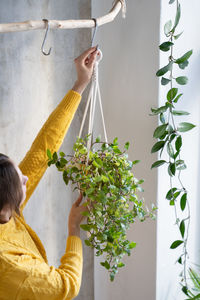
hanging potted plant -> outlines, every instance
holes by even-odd
[[[98,79],[98,65],[102,58],[102,53],[99,49],[99,54],[94,67],[94,72],[91,86],[80,130],[79,135],[73,147],[74,155],[67,155],[62,152],[58,154],[47,150],[48,160],[48,166],[55,165],[60,172],[62,172],[64,181],[67,186],[70,182],[75,186],[74,190],[79,190],[84,196],[88,198],[89,203],[88,207],[89,211],[83,213],[87,218],[87,223],[79,226],[88,233],[88,237],[85,241],[85,244],[90,247],[96,249],[96,256],[102,256],[106,259],[100,264],[109,271],[111,281],[113,281],[119,268],[124,266],[122,259],[125,254],[130,255],[132,249],[136,247],[136,242],[131,242],[127,239],[126,235],[131,223],[135,223],[136,219],[143,221],[148,217],[154,218],[155,206],[150,213],[145,206],[143,200],[139,199],[137,195],[137,191],[143,191],[140,185],[144,180],[137,180],[131,171],[133,166],[140,161],[132,161],[128,160],[127,150],[129,149],[129,141],[124,145],[124,149],[121,151],[118,146],[118,138],[115,138],[112,143],[108,143],[102,106],[101,97]],[[96,102],[98,97],[105,139],[104,143],[99,136],[93,141],[93,130]],[[88,133],[85,138],[81,138],[83,129],[87,114],[90,107]]]
[[[143,201],[137,198],[137,191],[142,191],[141,184],[144,180],[137,180],[131,171],[133,166],[139,161],[129,161],[127,153],[129,146],[128,141],[125,145],[123,151],[119,150],[117,137],[112,143],[107,143],[101,142],[99,137],[93,142],[88,152],[87,145],[89,134],[84,138],[78,138],[74,145],[74,156],[66,155],[62,152],[58,155],[56,152],[52,154],[48,149],[47,154],[49,159],[48,166],[55,165],[60,172],[62,172],[64,182],[68,185],[70,181],[84,196],[88,198],[89,204],[89,211],[84,213],[87,218],[87,223],[80,225],[82,229],[88,232],[88,237],[85,241],[85,245],[96,249],[96,256],[105,255],[105,259],[101,264],[110,272],[110,280],[113,281],[118,269],[124,266],[122,258],[125,254],[130,255],[132,249],[136,246],[136,242],[131,242],[127,240],[126,233],[129,228],[131,223],[135,223],[136,219],[143,221],[148,217],[154,218],[153,211],[157,208],[153,208],[150,213],[145,207]]]

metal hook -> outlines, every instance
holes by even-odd
[[[48,52],[45,52],[44,47],[44,46],[46,39],[49,28],[49,23],[47,19],[43,19],[43,21],[47,22],[47,27],[46,31],[42,45],[41,50],[43,54],[47,56],[50,55],[51,51],[52,48],[50,48]]]
[[[98,26],[97,19],[93,18],[91,19],[94,20],[95,23],[95,27],[92,38],[91,46],[92,48],[94,40],[97,30]]]

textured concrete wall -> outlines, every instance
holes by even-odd
[[[45,30],[0,34],[0,134],[0,152],[6,154],[19,163],[25,154],[43,123],[65,94],[73,85],[76,75],[73,59],[90,46],[90,30],[86,29],[77,30],[57,30],[49,32],[46,47],[53,46],[52,54],[46,58],[40,50]],[[59,259],[64,253],[67,234],[67,220],[72,201],[78,196],[72,193],[72,189],[65,186],[60,175],[53,166],[45,174],[25,210],[25,215],[28,222],[38,234],[45,246],[50,264],[59,265]],[[40,0],[36,1],[30,0],[9,0],[0,2],[0,22],[3,23],[33,19],[70,19],[89,18],[91,10],[90,0],[59,0]],[[82,287],[78,299],[93,299],[93,251],[84,248],[84,267]],[[69,153],[79,129],[83,108],[83,102],[81,104],[62,147],[62,151]]]

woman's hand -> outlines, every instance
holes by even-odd
[[[96,56],[98,52],[97,47],[92,47],[87,50],[74,60],[76,67],[77,75],[77,79],[72,89],[80,94],[82,94],[85,89],[90,81],[93,73],[94,64],[95,62]]]
[[[83,197],[81,193],[79,197],[76,201],[72,206],[72,208],[71,208],[68,220],[68,235],[75,235],[80,237],[80,225],[81,223],[86,217],[81,214],[81,212],[88,211],[88,208],[82,204],[81,206],[80,204],[81,202]]]

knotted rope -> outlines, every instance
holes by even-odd
[[[105,138],[105,142],[108,143],[107,134],[105,125],[105,121],[103,112],[101,96],[99,84],[98,68],[99,64],[103,57],[101,50],[98,50],[99,53],[96,59],[96,61],[94,67],[89,95],[87,100],[85,109],[82,122],[81,125],[79,134],[79,138],[81,137],[86,118],[88,111],[88,110],[90,106],[89,119],[88,134],[90,134],[89,139],[87,144],[88,154],[91,147],[92,142],[92,138],[94,123],[95,110],[96,106],[96,101],[98,97],[100,107],[100,111],[102,119],[103,129]]]

